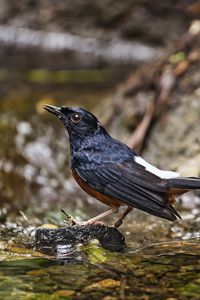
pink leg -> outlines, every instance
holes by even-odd
[[[117,213],[118,212],[118,208],[116,207],[114,207],[105,212],[100,214],[95,217],[90,219],[87,221],[80,222],[75,220],[72,221],[76,224],[83,225],[85,225],[92,224],[101,219],[104,218],[104,217],[114,213]]]

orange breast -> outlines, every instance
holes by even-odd
[[[123,205],[124,205],[124,203],[118,200],[112,198],[101,193],[102,192],[97,191],[93,188],[76,173],[75,170],[72,170],[72,174],[77,183],[80,185],[82,189],[90,195],[107,205],[113,207],[119,207]]]

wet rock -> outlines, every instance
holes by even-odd
[[[71,252],[75,251],[78,244],[86,245],[91,240],[97,239],[102,247],[106,249],[111,251],[115,251],[119,252],[124,250],[126,246],[124,236],[115,228],[106,226],[99,224],[90,224],[88,225],[78,225],[68,226],[60,228],[46,228],[40,227],[36,230],[35,239],[35,243],[37,250],[47,253],[51,255],[59,255],[73,253]]]

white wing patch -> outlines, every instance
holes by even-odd
[[[140,157],[138,156],[135,157],[135,162],[145,167],[146,170],[163,179],[167,179],[174,178],[180,176],[180,174],[176,172],[170,171],[161,170],[157,168],[150,164]]]

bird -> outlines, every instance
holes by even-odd
[[[174,209],[173,205],[179,197],[190,190],[195,190],[200,189],[200,178],[194,177],[181,177],[178,172],[161,170],[146,161],[132,149],[125,144],[113,138],[109,134],[96,117],[91,112],[79,107],[68,107],[48,105],[44,105],[44,109],[53,114],[62,122],[67,131],[69,136],[70,156],[70,164],[73,177],[83,190],[93,197],[107,205],[110,209],[89,220],[81,223],[82,225],[94,223],[111,214],[119,212],[119,208],[123,208],[123,213],[119,215],[118,220],[112,225],[116,228],[122,225],[124,218],[135,208],[143,211],[157,217],[171,221],[181,218],[178,212]]]

